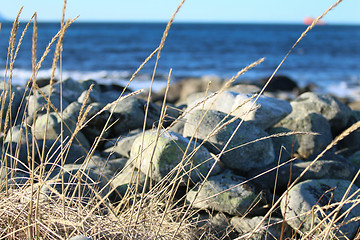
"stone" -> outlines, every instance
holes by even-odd
[[[303,115],[307,115],[310,113],[317,113],[323,116],[325,119],[329,121],[332,131],[336,135],[346,128],[349,120],[352,114],[351,109],[347,106],[334,97],[326,94],[321,94],[310,92],[306,92],[297,97],[291,104],[293,111]]]
[[[257,216],[252,218],[235,216],[231,218],[231,223],[240,236],[246,237],[243,239],[256,240],[263,240],[280,239],[281,233],[283,230],[283,239],[290,239],[292,235],[291,229],[292,228],[285,223],[284,228],[282,227],[283,219],[276,217],[272,217],[269,222],[268,218],[262,222],[260,226],[256,230],[252,236],[251,234],[257,225],[263,220],[263,216]]]
[[[102,99],[101,95],[98,91],[94,90],[91,91],[87,99],[86,98],[88,91],[86,90],[81,93],[82,94],[78,97],[77,102],[78,102],[82,104],[86,101],[86,104],[88,104],[96,102],[102,102],[101,99]]]
[[[273,126],[286,116],[291,113],[292,109],[290,103],[287,101],[265,96],[260,96],[254,105],[255,98],[251,99],[252,95],[238,94],[235,99],[232,107],[233,115],[238,116],[246,121],[250,121],[254,123],[253,124],[262,129],[267,129]],[[245,117],[246,113],[248,115]]]
[[[357,129],[348,135],[337,144],[337,148],[340,153],[346,157],[348,157],[355,153],[355,152],[360,150],[360,129]],[[347,128],[348,127],[349,127],[356,123],[356,122],[360,121],[360,117],[359,112],[355,111],[352,111],[352,115],[350,119],[349,120]]]
[[[181,169],[180,178],[180,182],[187,184],[189,179],[194,182],[198,182],[204,178],[215,163],[216,161],[211,155],[205,147],[201,146],[178,134],[170,131],[161,131],[158,137],[156,136],[157,130],[149,130],[145,132],[144,137],[141,135],[137,137],[131,148],[131,159],[136,159],[135,162],[136,167],[146,174],[151,166],[150,177],[155,181],[159,181],[170,173],[171,178],[173,178],[177,171],[174,169]],[[216,164],[211,173],[212,176],[220,171],[220,167]],[[144,151],[140,155],[140,148]],[[156,148],[154,148],[154,144],[156,144]]]
[[[355,170],[353,166],[346,161],[328,160],[317,160],[308,170],[303,176],[300,181],[311,179],[327,179],[325,178],[339,179],[352,180],[355,174]],[[304,161],[296,160],[291,164],[289,163],[278,168],[278,174],[276,185],[280,192],[286,190],[291,175],[291,183],[311,164],[311,161]],[[258,183],[269,188],[269,189],[273,189],[275,185],[277,170],[275,169],[274,170],[259,177],[255,179]],[[248,175],[248,179],[254,177],[272,168],[276,167],[276,165],[272,165],[271,167],[267,167],[262,169],[258,169],[252,172]]]
[[[297,230],[304,234],[308,233],[312,229],[317,228],[311,237],[316,237],[329,226],[331,229],[330,234],[326,237],[329,239],[352,239],[357,231],[359,225],[359,221],[347,222],[360,216],[360,206],[349,203],[343,204],[336,216],[337,221],[332,223],[329,222],[333,219],[332,215],[328,220],[324,220],[330,214],[337,208],[336,204],[341,202],[347,190],[351,184],[351,182],[346,180],[332,179],[319,179],[315,180],[307,180],[297,184],[289,190],[288,195],[281,200],[281,211],[285,220],[292,228]],[[348,196],[350,196],[358,190],[357,186],[352,185]],[[351,208],[351,210],[345,215],[342,214]],[[336,205],[328,207],[331,203]],[[322,210],[320,211],[319,206]]]
[[[116,189],[116,190],[112,196],[113,199],[123,198],[128,191],[129,193],[127,194],[133,194],[138,193],[143,191],[145,185],[147,190],[148,189],[150,185],[150,179],[146,180],[146,174],[134,168],[129,166],[124,169],[113,177],[110,182],[111,187]],[[117,196],[118,193],[121,196]]]
[[[80,82],[77,81],[70,78],[69,78],[60,82],[60,81],[54,83],[52,87],[49,85],[47,85],[41,88],[42,91],[48,96],[49,96],[51,87],[52,93],[50,94],[62,95],[64,101],[65,98],[69,103],[76,101],[80,95],[83,91],[87,90],[84,85]]]
[[[253,185],[249,183],[240,184],[247,179],[236,175],[230,171],[226,171],[217,175],[210,177],[202,184],[197,185],[195,188],[189,191],[186,197],[187,201],[195,208],[213,210],[226,213],[232,215],[240,215],[244,214],[253,207],[259,207],[266,202],[261,193]],[[254,206],[254,203],[258,203],[260,205]]]
[[[307,114],[298,110],[294,109],[292,113],[282,120],[277,126],[284,127],[292,131],[296,131],[312,133],[316,133],[319,135],[307,134],[300,134],[296,136],[298,141],[299,145],[297,152],[303,159],[312,158],[324,150],[331,142],[333,138],[332,137],[331,128],[329,123],[322,115],[312,112]]]
[[[182,119],[178,120],[176,120],[176,121],[170,129],[172,131],[177,133],[181,135],[183,135],[184,131],[185,121]]]
[[[47,110],[46,109],[47,102],[43,96],[38,92],[35,93],[35,94],[28,97],[29,104],[28,105],[27,112],[29,117],[32,118],[35,112],[39,115],[41,115],[45,114]],[[52,93],[51,97],[50,95],[50,100],[52,104],[57,110],[59,112],[61,108],[60,97],[61,99],[60,94],[54,93]],[[69,101],[64,98],[62,100],[62,106],[64,110],[70,103]],[[50,108],[50,112],[53,112],[54,110],[51,106]]]
[[[290,103],[287,101],[265,96],[260,96],[255,104],[255,97],[250,94],[244,94],[227,91],[223,92],[214,96],[202,104],[200,104],[194,109],[208,109],[221,111],[225,113],[230,114],[251,122],[258,127],[264,130],[274,125],[290,113],[292,109]],[[197,94],[188,99],[188,106],[192,107],[206,95]]]
[[[234,131],[240,123],[240,118],[231,122],[229,121],[233,118],[219,111],[210,110],[206,113],[200,110],[194,110],[186,116],[186,122],[184,128],[184,137],[194,137],[200,142],[206,139],[205,145],[213,154],[219,154],[234,133],[234,136],[225,150],[227,151],[220,157],[221,161],[229,168],[239,170],[244,172],[248,172],[254,169],[265,166],[274,162],[274,152],[272,140],[268,138],[257,142],[257,140],[269,136],[266,132],[258,128],[250,122],[243,122],[236,132]],[[213,134],[215,129],[219,128],[216,134]],[[221,124],[223,127],[218,128]]]
[[[32,136],[30,130],[25,127],[26,126],[17,125],[15,126],[13,126],[11,130],[8,131],[4,140],[5,144],[7,142],[14,142],[22,144],[31,143],[32,141]],[[27,134],[27,138],[26,136]]]
[[[360,169],[360,151],[358,151],[356,152],[348,158],[348,160],[356,169]]]
[[[293,91],[299,88],[296,82],[289,77],[287,76],[280,75],[278,76],[274,76],[267,87],[266,87],[265,91],[273,92],[282,91]],[[259,82],[260,87],[262,87],[265,85],[269,78],[263,78],[265,79],[261,79]]]
[[[142,134],[142,132],[140,129],[136,129],[126,134],[120,136],[116,139],[114,144],[106,149],[105,148],[105,152],[114,152],[120,155],[125,157],[130,158],[130,156],[131,148],[135,140],[138,136]]]
[[[10,99],[13,97],[10,110],[11,110],[11,119],[14,120],[17,114],[18,109],[20,109],[21,100],[23,95],[13,86],[7,82],[5,82],[1,80],[0,83],[0,106],[3,106],[4,103],[4,108],[2,111],[1,119],[5,119],[5,118],[10,106]],[[20,120],[22,115],[20,112]]]
[[[299,144],[296,135],[287,135],[285,136],[277,136],[272,138],[273,145],[275,154],[275,162],[282,163],[292,158],[299,147]],[[271,135],[275,135],[284,134],[288,133],[291,134],[291,131],[289,129],[281,127],[274,127],[267,130],[267,133]]]
[[[84,235],[77,235],[75,236],[70,238],[69,240],[92,240],[92,238],[87,237]]]
[[[123,169],[126,164],[128,160],[127,158],[118,158],[109,160],[101,158],[102,157],[97,156],[93,156],[92,159],[93,164],[91,168],[95,171],[94,172],[107,178],[108,180],[112,178],[116,175]]]
[[[115,121],[115,117],[114,116],[110,116],[110,111],[106,110],[102,111],[102,109],[106,106],[103,104],[95,102],[90,104],[85,107],[90,107],[90,111],[87,115],[84,123],[88,123],[81,129],[81,131],[85,136],[88,139],[89,143],[94,143],[101,134],[102,139],[106,139],[109,138],[113,129],[111,128],[107,131],[103,131],[104,127],[108,123],[107,127],[111,126]]]
[[[142,128],[144,124],[145,118],[146,101],[135,97],[130,97],[125,99],[124,99],[117,104],[113,109],[114,113],[114,118],[117,120],[111,128],[111,132],[116,136],[123,134],[131,130]],[[155,123],[159,121],[160,113],[160,107],[150,102],[148,113],[146,120],[146,129],[152,128]]]
[[[73,117],[68,118],[64,113],[62,121],[60,116],[54,112],[53,112],[48,115],[42,115],[38,117],[35,123],[35,137],[40,140],[40,139],[55,140],[59,139],[61,134],[61,130],[63,130],[63,138],[71,138],[73,135],[76,127],[76,123]],[[90,149],[90,145],[87,139],[82,132],[78,132],[75,136],[73,143],[80,145],[87,149]],[[61,128],[61,122],[63,122],[63,128]],[[46,133],[45,131],[46,128]]]

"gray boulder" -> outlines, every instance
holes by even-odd
[[[135,130],[134,130],[126,134],[122,135],[117,139],[113,141],[113,144],[106,144],[105,147],[105,152],[109,152],[111,153],[113,152],[125,157],[130,158],[130,156],[131,148],[135,140],[138,136],[142,134],[142,131],[139,129]]]
[[[13,126],[11,130],[7,131],[6,138],[5,136],[4,142],[14,142],[24,144],[33,142],[32,141],[32,137],[30,129],[26,129],[26,127],[25,126],[17,125],[15,126]]]
[[[297,151],[300,156],[305,159],[315,156],[321,152],[330,144],[333,139],[329,122],[321,115],[313,112],[309,113],[305,113],[294,108],[293,112],[281,121],[277,126],[285,127],[293,131],[308,132],[318,133],[320,135],[307,134],[297,135],[297,139],[299,144],[299,147]]]
[[[214,159],[205,147],[202,146],[198,148],[198,144],[191,142],[187,139],[176,133],[168,131],[169,132],[162,131],[157,140],[156,137],[156,130],[149,130],[145,132],[144,139],[141,135],[137,137],[131,148],[131,158],[135,160],[136,167],[146,174],[151,167],[151,178],[155,181],[159,181],[172,172],[170,176],[174,177],[176,173],[176,169],[181,169],[180,178],[182,182],[186,183],[189,178],[194,182],[198,182],[206,176],[211,168],[216,163]],[[219,166],[216,164],[211,174],[217,174],[220,170]],[[140,153],[141,145],[144,152]]]
[[[23,95],[18,91],[15,87],[8,83],[3,81],[0,81],[0,96],[1,94],[0,101],[0,106],[4,106],[4,108],[2,111],[2,115],[0,116],[2,119],[6,119],[5,118],[10,106],[10,99],[11,99],[13,95],[14,97],[11,104],[11,119],[14,120],[17,114],[18,109],[20,109],[20,106]],[[20,111],[20,120],[22,115]]]
[[[37,92],[33,95],[29,96],[28,100],[29,102],[27,110],[29,118],[32,118],[29,120],[32,120],[33,115],[36,111],[38,115],[42,115],[46,113],[46,107],[47,102],[43,96],[38,92]],[[53,93],[50,97],[50,101],[57,111],[60,111],[60,105],[61,107],[60,98],[60,94],[56,93]],[[64,98],[62,100],[62,106],[64,110],[70,103],[69,101]],[[51,106],[50,108],[50,112],[53,112],[54,110]],[[48,97],[48,95],[45,96]]]
[[[85,85],[80,82],[77,81],[70,78],[66,79],[61,82],[59,81],[53,84],[51,88],[52,92],[52,94],[60,95],[61,94],[63,98],[67,100],[68,102],[72,102],[76,101],[83,91],[87,90]],[[48,96],[49,96],[50,92],[50,84],[45,86],[40,89]],[[62,87],[62,92],[61,90]]]
[[[283,231],[283,239],[292,237],[292,228],[285,223],[284,229],[282,230],[282,225],[283,219],[275,217],[271,218],[270,221],[267,219],[261,223],[261,224],[256,230],[252,236],[251,234],[257,225],[263,220],[263,216],[257,216],[252,218],[242,217],[234,216],[236,217],[231,218],[231,223],[235,229],[239,234],[241,236],[248,235],[243,239],[256,240],[265,240],[280,239],[281,233]]]
[[[348,161],[352,164],[358,169],[360,169],[360,151],[358,151],[356,152],[348,158]]]
[[[61,120],[61,116],[54,112],[48,114],[50,116],[42,115],[38,117],[35,123],[35,135],[37,139],[43,139],[54,140],[58,139],[61,134],[61,122],[63,122],[63,138],[70,138],[73,136],[76,126],[76,119],[73,118],[77,116],[70,116],[66,115],[64,110],[63,120]],[[90,149],[90,145],[87,139],[82,132],[78,132],[75,137],[73,143],[80,145],[87,149]],[[71,107],[72,103],[68,106]]]
[[[306,92],[297,97],[291,104],[294,112],[302,113],[303,115],[307,115],[310,113],[317,113],[323,116],[327,120],[328,120],[332,129],[334,133],[338,133],[346,128],[348,121],[352,114],[351,109],[331,95],[314,93],[312,92]]]
[[[189,191],[186,197],[187,201],[191,203],[196,208],[213,210],[223,212],[232,215],[244,215],[250,208],[255,207],[253,203],[258,203],[257,207],[258,207],[265,203],[265,200],[252,184],[247,183],[239,185],[247,179],[236,175],[229,171],[225,171],[224,173],[208,178],[200,188],[201,184],[198,185],[193,189]]]
[[[246,121],[251,121],[258,127],[262,129],[266,129],[274,125],[289,114],[291,113],[292,109],[290,103],[287,101],[265,96],[260,96],[256,103],[254,104],[256,98],[251,99],[251,95],[238,94],[240,95],[237,95],[233,104],[232,110],[236,110],[233,115],[238,116],[242,118]],[[249,113],[245,118],[245,114]]]
[[[146,101],[135,97],[130,97],[125,99],[124,99],[117,104],[114,108],[114,117],[116,120],[115,124],[112,126],[111,131],[116,137],[127,132],[135,129],[142,128],[144,124],[145,118]],[[160,107],[150,102],[148,114],[146,121],[146,128],[153,128],[154,123],[159,121],[160,113]]]
[[[288,133],[291,134],[291,132],[289,129],[281,127],[274,127],[267,130],[267,132],[271,135],[278,135],[280,136],[274,137],[272,139],[275,155],[275,162],[277,162],[281,163],[286,161],[293,157],[294,153],[298,150],[299,146],[299,144],[296,135],[289,135],[283,136],[279,135],[280,134],[284,134]]]
[[[236,116],[245,120],[246,121],[250,121],[259,128],[264,129],[271,127],[282,119],[290,113],[292,109],[290,103],[287,101],[265,96],[260,96],[256,103],[254,103],[256,98],[252,98],[252,94],[245,94],[237,93],[229,91],[225,91],[217,95],[216,95],[204,103],[197,106],[196,109],[209,109],[221,111]],[[193,102],[188,102],[188,107],[193,105],[202,99],[198,99],[188,98]]]
[[[103,176],[108,179],[111,179],[123,169],[126,164],[128,160],[129,159],[123,158],[119,158],[108,160],[98,156],[93,156],[91,159],[90,166],[94,171],[96,173]]]
[[[146,179],[146,174],[132,167],[128,167],[124,169],[118,174],[114,175],[110,182],[112,188],[116,189],[111,197],[115,199],[123,198],[127,192],[131,195],[132,194],[138,193],[143,191],[145,185],[147,190],[148,189],[150,185],[150,179]],[[118,193],[121,196],[117,196]]]
[[[294,229],[300,231],[300,233],[305,234],[314,229],[317,228],[313,233],[312,237],[316,237],[327,228],[331,228],[330,233],[327,238],[330,239],[352,239],[357,231],[359,224],[358,220],[350,221],[352,219],[356,219],[360,214],[360,206],[349,203],[343,204],[339,211],[335,210],[339,205],[351,183],[351,181],[334,179],[320,179],[318,180],[309,180],[296,184],[293,188],[289,190],[287,197],[284,197],[281,202],[281,211],[286,222]],[[331,212],[336,211],[336,217],[337,221],[330,223],[333,218],[333,216],[321,223]],[[350,196],[359,189],[355,186],[353,184],[347,196]],[[329,207],[330,204],[334,204],[333,205]],[[350,209],[351,207],[351,211],[346,211]],[[356,194],[354,200],[358,194]]]
[[[240,123],[240,119],[236,119],[236,120],[227,124],[225,123],[233,119],[220,111],[210,110],[206,113],[200,110],[195,110],[186,116],[186,122],[184,128],[184,137],[190,137],[194,136],[200,142],[207,139],[205,145],[213,154],[219,154],[229,140],[233,133],[234,135],[224,154],[220,157],[222,162],[229,168],[246,172],[265,166],[274,162],[274,151],[272,141],[270,138],[259,141],[255,141],[261,138],[269,136],[266,132],[258,128],[250,122],[243,122],[238,131],[234,134],[235,130]],[[216,128],[220,129],[214,135],[213,133]],[[219,128],[220,124],[224,127]]]
[[[104,126],[108,123],[107,127],[111,126],[115,120],[114,116],[110,117],[110,112],[107,110],[101,111],[106,105],[99,103],[95,102],[90,104],[86,106],[86,108],[90,107],[90,110],[86,116],[84,123],[88,123],[80,130],[85,136],[88,139],[89,143],[93,143],[102,133],[102,138],[105,139],[109,137],[112,129],[108,131],[103,132]],[[72,115],[78,117],[81,106],[78,102],[73,102],[74,107],[71,112]]]

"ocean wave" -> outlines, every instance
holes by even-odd
[[[126,71],[103,70],[95,71],[89,71],[69,70],[63,71],[55,70],[55,79],[66,79],[71,78],[78,81],[82,81],[91,79],[96,81],[101,84],[115,84],[124,86],[128,84],[131,77],[133,73]],[[15,85],[25,85],[29,81],[32,76],[32,71],[28,69],[19,69],[15,68],[12,73],[11,83]],[[133,90],[144,89],[149,89],[151,82],[151,74],[138,74],[134,80],[130,83],[129,88]],[[166,77],[161,75],[157,75],[153,84],[153,90],[157,91],[166,86]],[[42,69],[37,73],[36,78],[39,79],[43,79],[50,78],[52,73],[52,69]],[[4,80],[5,76],[5,69],[0,69],[0,79]],[[7,71],[6,76],[7,81],[9,81],[10,73],[11,72]]]

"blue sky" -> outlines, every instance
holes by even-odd
[[[305,16],[310,16],[315,17],[319,15],[335,2],[334,0],[215,0],[187,0],[180,12],[177,16],[176,21],[187,22],[191,21],[202,22],[253,22],[257,23],[261,22],[276,23],[301,23]],[[80,15],[78,21],[167,21],[181,0],[103,0],[99,1],[85,0],[68,0],[66,17],[70,18]],[[62,0],[0,0],[0,14],[9,20],[13,20],[22,5],[24,8],[21,19],[25,21],[29,19],[32,14],[37,11],[39,21],[60,21],[63,2]],[[341,4],[324,18],[326,22],[334,24],[360,24],[360,0],[344,0]]]

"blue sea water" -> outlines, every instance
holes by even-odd
[[[159,63],[156,76],[156,86],[160,87],[164,84],[171,67],[173,82],[186,77],[198,77],[206,75],[214,75],[224,78],[229,78],[237,73],[241,69],[262,57],[266,58],[262,64],[241,76],[240,81],[254,80],[270,76],[297,39],[307,27],[303,25],[257,24],[204,24],[176,23],[172,27],[166,40]],[[62,63],[62,77],[71,77],[78,80],[93,79],[105,83],[126,83],[132,74],[144,60],[159,44],[166,24],[162,23],[74,23],[67,31],[64,39]],[[355,98],[360,98],[360,26],[325,25],[315,27],[297,46],[277,74],[289,76],[301,86],[311,83],[319,86],[318,90],[332,92],[340,96],[351,96]],[[31,75],[31,48],[32,28],[26,34],[14,65],[13,82],[21,84],[27,81]],[[37,60],[41,57],[47,45],[59,29],[59,23],[38,23]],[[6,62],[9,37],[12,24],[3,23],[0,33],[0,74],[4,73]],[[133,84],[133,88],[147,87],[155,64],[155,57],[141,71]],[[53,50],[44,63],[38,77],[46,77],[50,75],[53,54]],[[26,24],[20,24],[20,32]],[[21,31],[17,37],[19,39]]]

